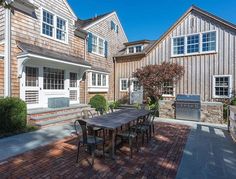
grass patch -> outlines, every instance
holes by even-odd
[[[27,126],[23,129],[19,130],[13,132],[5,133],[1,131],[0,132],[0,139],[3,138],[12,136],[24,133],[32,132],[38,130],[39,128],[40,127],[32,126]]]

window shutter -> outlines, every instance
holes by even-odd
[[[93,37],[92,33],[88,33],[88,52],[90,52],[91,54],[92,50],[92,37]]]
[[[104,54],[107,59],[108,53],[108,42],[106,41],[104,42],[105,46],[105,54]]]
[[[111,23],[111,30],[115,29],[115,24],[112,20]]]
[[[119,27],[120,26],[116,25],[116,30],[117,34],[119,31]]]

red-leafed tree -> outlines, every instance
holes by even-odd
[[[162,97],[164,84],[168,82],[172,82],[174,84],[178,81],[180,80],[184,73],[184,67],[180,65],[175,63],[163,62],[162,64],[158,65],[149,65],[137,70],[133,75],[133,76],[137,78],[139,82],[143,87],[145,94],[146,97],[149,97],[157,102],[158,102],[161,97]]]

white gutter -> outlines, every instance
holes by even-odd
[[[4,97],[12,96],[11,95],[11,10],[8,8],[6,8],[5,11],[5,37],[4,54]]]

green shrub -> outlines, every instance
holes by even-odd
[[[233,98],[232,102],[231,100],[231,105],[236,105],[236,98]]]
[[[26,103],[20,99],[19,98],[11,97],[6,97],[8,98],[0,99],[0,131],[4,133],[11,132],[13,132],[24,129],[26,128],[27,120],[27,110]]]
[[[110,102],[109,101],[108,106],[113,109],[118,109],[116,108],[120,107],[120,105],[121,105],[119,101],[113,101],[115,102]]]
[[[100,111],[98,110],[103,109],[107,110],[107,102],[104,96],[100,95],[96,95],[91,98],[89,103],[91,106],[92,107],[96,109],[96,111]]]

